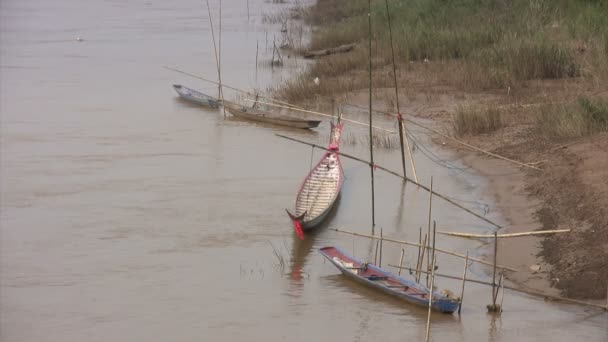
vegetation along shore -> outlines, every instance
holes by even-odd
[[[511,279],[531,287],[551,286],[567,297],[596,300],[606,298],[608,279],[608,2],[584,0],[525,0],[503,1],[466,0],[449,1],[433,0],[389,0],[400,93],[401,112],[411,118],[420,117],[433,119],[437,129],[470,144],[536,167],[514,168],[504,162],[463,154],[464,162],[488,177],[490,189],[503,216],[510,224],[505,230],[572,229],[569,233],[540,238],[514,239],[502,243],[507,251],[500,259],[527,266],[528,274]],[[290,14],[313,25],[313,32],[307,46],[295,46],[296,52],[321,51],[306,71],[276,88],[275,94],[287,102],[304,104],[314,101],[320,95],[367,105],[360,93],[369,90],[368,67],[368,0],[319,0],[313,6],[300,8]],[[372,58],[374,98],[379,109],[395,112],[391,47],[385,1],[373,0],[372,5]],[[434,138],[454,150],[462,147],[440,137]],[[531,259],[523,256],[522,247],[532,254]]]

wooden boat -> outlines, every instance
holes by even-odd
[[[213,108],[218,108],[221,101],[208,95],[202,93],[192,89],[186,87],[181,85],[172,85],[181,98],[190,102],[201,105],[206,106]]]
[[[271,113],[257,109],[245,107],[234,103],[225,102],[225,107],[233,116],[244,119],[284,126],[288,127],[305,129],[314,128],[320,124],[320,120],[309,120]]]
[[[336,124],[332,123],[328,150],[309,173],[302,184],[296,197],[295,210],[293,214],[286,210],[293,222],[297,233],[303,240],[303,234],[302,230],[312,229],[321,223],[331,210],[340,194],[343,181],[343,171],[338,152],[341,133],[344,124]]]
[[[429,289],[413,281],[402,278],[389,272],[383,270],[369,263],[365,263],[358,259],[349,255],[337,247],[323,247],[319,251],[330,261],[346,276],[360,283],[381,291],[385,293],[414,304],[428,307],[429,295]],[[441,293],[433,291],[432,306],[433,309],[444,313],[453,313],[460,305],[460,299],[451,298]]]

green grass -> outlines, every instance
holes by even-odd
[[[577,77],[585,74],[599,74],[593,69],[604,65],[604,74],[608,74],[608,0],[390,0],[389,5],[397,60],[402,63],[428,60],[435,62],[457,61],[464,69],[460,73],[463,80],[471,78],[463,73],[475,70],[483,77],[476,76],[477,83],[466,82],[467,87],[485,89],[489,87],[498,88],[533,79],[553,79]],[[305,15],[309,23],[317,25],[309,47],[314,50],[333,47],[348,43],[361,42],[365,47],[368,34],[367,0],[319,0]],[[384,0],[373,0],[372,5],[372,21],[375,67],[380,67],[391,62],[387,14]],[[595,53],[590,54],[596,60],[583,64],[583,57],[575,52],[577,44],[583,44]],[[366,68],[363,62],[359,69]]]

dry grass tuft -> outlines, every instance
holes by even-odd
[[[468,135],[476,135],[493,132],[504,126],[501,118],[501,111],[495,107],[490,107],[482,109],[478,109],[471,107],[459,107],[454,116],[453,121],[454,132],[459,136]]]
[[[580,98],[576,103],[570,104],[547,105],[541,108],[537,121],[539,133],[546,138],[551,139],[559,139],[580,137],[589,135],[595,133],[608,131],[608,100],[604,99],[599,99],[593,100],[586,98]]]

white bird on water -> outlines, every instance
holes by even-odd
[[[314,77],[316,78],[312,81],[316,84],[314,85],[317,85],[317,87],[320,83],[320,81],[318,77]]]
[[[82,42],[83,40],[83,38],[79,37],[78,38],[77,36],[76,41]]]

